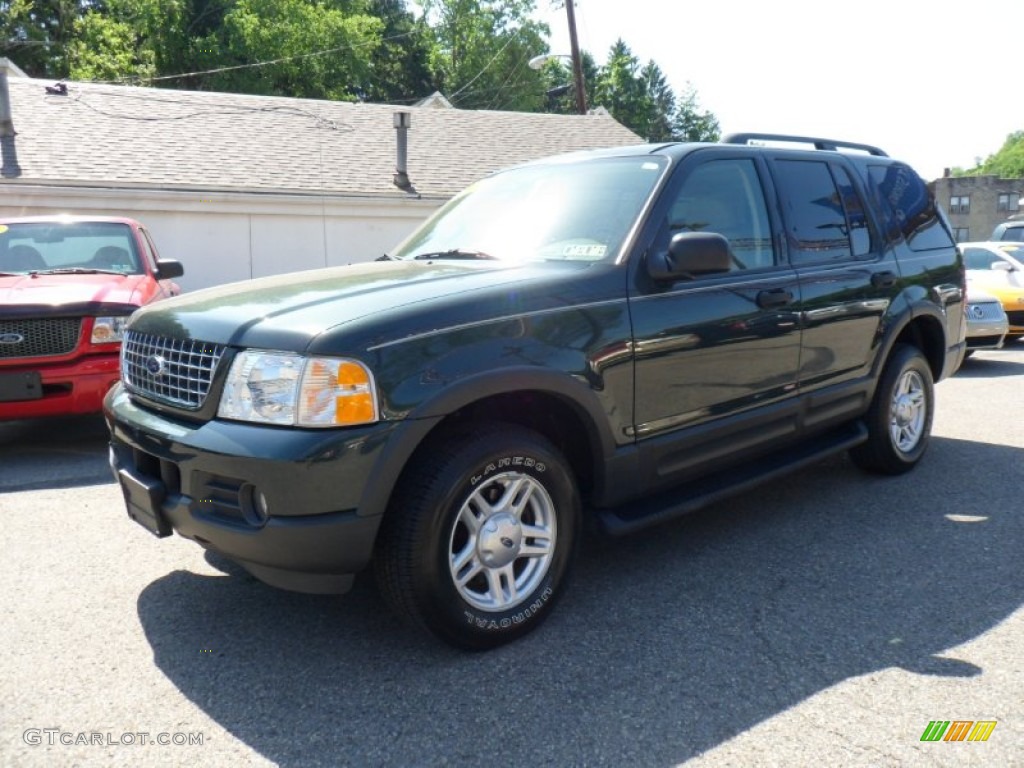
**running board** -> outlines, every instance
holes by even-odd
[[[710,474],[647,498],[643,498],[612,509],[594,510],[597,522],[604,532],[613,535],[622,535],[684,515],[719,500],[754,487],[772,478],[783,475],[820,461],[826,457],[849,449],[866,441],[868,436],[867,430],[862,422],[856,421],[803,442],[797,443],[753,461]]]

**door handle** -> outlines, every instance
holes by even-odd
[[[763,290],[759,292],[756,297],[756,302],[759,307],[763,309],[770,309],[785,306],[793,301],[793,295],[789,290],[780,288],[780,289]]]
[[[888,288],[894,286],[897,280],[897,275],[891,271],[881,271],[872,274],[870,281],[873,287],[878,288]]]

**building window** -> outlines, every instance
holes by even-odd
[[[1007,212],[1019,210],[1019,193],[1002,193],[998,194],[997,207],[998,212]]]
[[[954,235],[957,242],[970,242],[969,232],[969,228],[965,227],[955,227],[954,230]]]
[[[965,214],[970,212],[970,196],[952,196],[950,202],[949,213],[960,213]]]

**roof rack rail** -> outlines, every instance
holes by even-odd
[[[737,144],[748,144],[752,141],[769,141],[810,144],[817,150],[824,150],[837,151],[842,148],[862,151],[875,156],[888,157],[887,153],[875,146],[864,144],[823,138],[764,133],[733,133],[722,138],[722,143]]]

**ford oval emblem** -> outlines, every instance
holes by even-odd
[[[5,333],[0,335],[0,344],[10,345],[19,344],[24,341],[24,336],[17,333]]]
[[[152,355],[147,358],[145,365],[147,370],[154,378],[158,378],[162,376],[165,370],[166,362],[162,356],[158,355]]]

